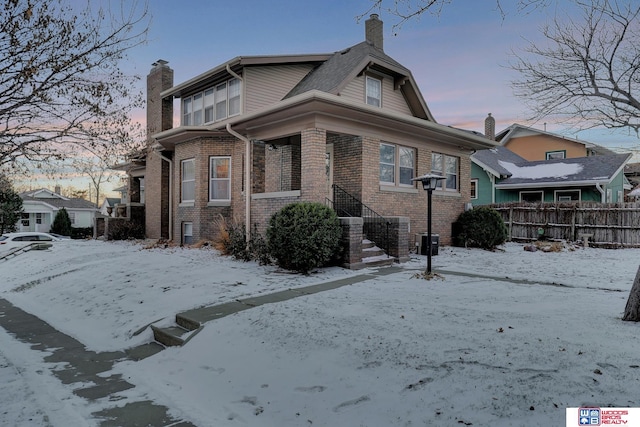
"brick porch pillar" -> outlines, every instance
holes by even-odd
[[[301,132],[301,161],[302,165],[301,184],[301,200],[310,201],[324,203],[327,193],[325,153],[326,153],[326,131],[322,129],[317,129],[306,129]]]

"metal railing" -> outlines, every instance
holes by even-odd
[[[389,232],[391,223],[372,209],[367,206],[360,200],[350,194],[338,185],[332,184],[333,196],[333,201],[331,201],[331,205],[335,211],[339,216],[354,217],[363,217],[363,233],[365,237],[375,243],[379,247],[384,250],[387,255],[389,254],[390,241]]]

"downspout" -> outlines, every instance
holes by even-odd
[[[485,170],[485,172],[488,176],[491,186],[491,203],[494,204],[495,204],[495,179],[494,177],[489,171]]]
[[[606,202],[606,196],[605,191],[602,187],[600,183],[596,182],[595,186],[597,190],[601,193],[601,202],[604,203]]]
[[[169,206],[168,210],[169,222],[169,240],[173,240],[173,219],[172,215],[173,195],[173,187],[172,183],[173,179],[172,180],[173,174],[173,161],[163,155],[156,149],[157,154],[159,155],[161,159],[169,163]]]
[[[241,81],[243,81],[242,77],[241,77],[230,68],[229,64],[226,64],[226,68],[227,72],[237,79]]]
[[[250,140],[232,129],[229,123],[226,123],[226,131],[240,140],[245,142],[245,156],[246,160],[245,171],[245,232],[246,241],[249,242],[250,238],[251,224],[251,168],[252,167],[251,160],[251,144]]]

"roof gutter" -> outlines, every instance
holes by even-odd
[[[226,123],[226,129],[228,133],[245,142],[245,193],[245,237],[247,244],[250,240],[251,210],[251,159],[251,144],[250,140],[232,129],[230,123]]]

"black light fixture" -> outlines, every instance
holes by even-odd
[[[438,187],[440,181],[446,179],[446,177],[430,173],[416,178],[413,178],[412,181],[421,181],[424,190],[427,191],[428,198],[427,205],[428,212],[427,213],[427,236],[428,240],[427,259],[427,266],[426,275],[430,276],[432,272],[432,265],[431,260],[433,243],[432,242],[432,191]]]

